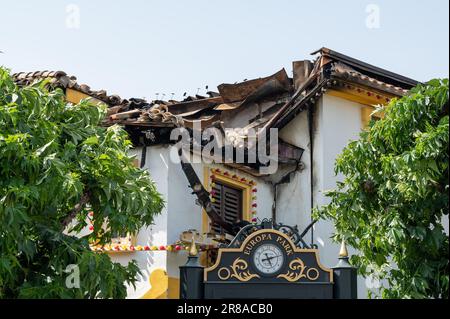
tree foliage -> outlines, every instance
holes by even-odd
[[[336,231],[333,239],[340,240],[345,239],[347,243],[355,248],[358,252],[351,260],[359,269],[362,274],[379,280],[382,284],[379,292],[383,298],[449,298],[449,238],[443,227],[443,215],[448,217],[449,207],[448,199],[449,183],[449,154],[448,79],[444,80],[433,80],[426,84],[419,85],[403,98],[393,101],[383,109],[385,116],[382,120],[371,123],[369,129],[361,133],[359,140],[351,142],[337,159],[335,169],[336,173],[344,176],[343,182],[338,183],[337,188],[326,193],[330,200],[330,204],[316,211],[316,217],[334,220]]]
[[[77,106],[67,102],[61,89],[49,90],[45,81],[25,87],[16,87],[7,70],[0,68],[0,298],[122,298],[126,296],[126,283],[134,284],[138,270],[134,261],[125,266],[112,262],[108,255],[91,252],[89,242],[107,243],[115,234],[134,233],[144,226],[151,224],[155,215],[161,211],[163,202],[148,174],[133,165],[133,158],[128,155],[131,144],[125,131],[117,126],[101,127],[100,123],[106,112],[106,108],[83,99]],[[66,282],[69,275],[67,271],[69,265],[75,265],[79,268],[80,284],[79,289],[67,287]],[[94,211],[93,231],[83,236],[72,235],[86,229],[88,213]]]

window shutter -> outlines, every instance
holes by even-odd
[[[213,196],[211,197],[215,200],[212,204],[216,211],[220,216],[224,216],[222,214],[221,206],[222,200],[222,185],[216,182],[214,187],[213,188],[214,192],[215,192]],[[221,233],[222,231],[221,227],[214,223],[211,223],[211,231],[215,233]]]
[[[212,204],[216,210],[227,222],[232,223],[236,222],[238,220],[242,220],[242,191],[238,189],[230,187],[221,183],[216,181],[213,190],[214,190],[214,194],[213,198],[216,200]],[[219,225],[212,223],[211,228],[212,232],[221,234],[225,232]]]

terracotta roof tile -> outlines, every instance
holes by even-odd
[[[92,90],[89,85],[83,84],[78,84],[76,76],[69,76],[63,71],[52,71],[44,70],[46,71],[25,72],[21,72],[13,74],[12,76],[15,81],[18,85],[29,85],[37,81],[46,79],[50,80],[50,85],[55,88],[58,87],[63,89],[70,88],[84,93],[95,98],[104,102],[111,106],[122,104],[127,101],[122,99],[117,95],[112,95],[108,96],[106,90]]]
[[[364,85],[364,81],[368,86],[373,86],[390,91],[396,94],[402,95],[407,94],[408,90],[376,79],[368,76],[362,73],[357,71],[351,67],[343,63],[339,62],[334,62],[331,69],[333,74],[342,77],[355,80],[360,80]]]

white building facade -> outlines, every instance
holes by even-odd
[[[391,73],[341,55],[328,49],[322,49],[319,59],[309,65],[302,62],[299,67],[294,61],[294,90],[300,90],[318,67],[331,64],[331,73],[341,76],[339,81],[333,80],[316,94],[306,109],[291,116],[278,130],[279,139],[302,150],[301,165],[290,177],[289,182],[277,186],[276,206],[274,214],[274,184],[282,174],[280,172],[290,170],[280,165],[276,174],[259,176],[246,169],[219,163],[210,164],[202,163],[193,164],[194,170],[209,192],[210,177],[219,170],[218,176],[225,174],[238,181],[245,180],[254,183],[255,192],[251,194],[253,201],[247,200],[245,205],[251,205],[252,214],[242,218],[250,221],[256,217],[258,221],[276,216],[276,221],[303,229],[312,222],[311,209],[329,203],[323,192],[334,188],[341,176],[335,176],[334,169],[335,159],[351,140],[356,140],[361,132],[376,115],[372,115],[376,105],[386,104],[390,99],[403,95],[413,85],[413,81]],[[157,217],[153,226],[143,230],[138,234],[136,244],[159,247],[154,251],[131,251],[111,253],[112,260],[126,263],[132,258],[137,260],[144,274],[136,289],[129,288],[129,298],[140,298],[153,289],[148,277],[156,270],[163,269],[167,275],[167,284],[161,284],[168,289],[160,298],[177,298],[179,293],[179,267],[186,262],[187,250],[173,251],[158,250],[160,246],[170,245],[178,242],[182,233],[188,230],[196,230],[201,236],[211,231],[209,218],[207,218],[203,208],[196,203],[196,197],[188,187],[189,183],[179,163],[172,160],[170,152],[174,144],[161,144],[135,147],[134,152],[142,168],[148,170],[167,204],[162,214]],[[317,245],[322,263],[328,267],[334,266],[337,262],[339,245],[332,242],[331,237],[334,230],[331,221],[318,221],[307,235],[304,240]],[[247,110],[226,116],[231,127],[246,127],[252,112],[262,105],[263,113],[265,108],[263,103],[253,103],[246,106]],[[366,298],[368,288],[374,288],[363,278],[358,278],[358,294],[360,298]],[[308,67],[314,70],[309,70],[309,76],[303,77],[303,73],[308,73]],[[309,91],[305,90],[304,97],[308,97]],[[275,112],[269,120],[277,116]],[[206,258],[202,258],[206,266]]]
[[[326,94],[318,101],[315,136],[313,167],[314,171],[313,194],[311,198],[311,176],[309,130],[305,112],[297,117],[278,133],[282,139],[305,150],[302,157],[303,169],[295,173],[290,183],[281,185],[278,189],[277,222],[289,225],[297,225],[300,230],[311,224],[311,207],[321,206],[327,203],[327,198],[323,195],[323,191],[334,188],[339,176],[334,175],[334,161],[349,141],[357,139],[363,127],[362,114],[365,105]],[[194,229],[200,232],[208,230],[202,207],[196,204],[196,198],[188,188],[188,182],[179,163],[173,163],[170,158],[170,145],[147,147],[144,169],[148,170],[166,202],[166,206],[161,215],[156,218],[155,225],[140,232],[136,240],[137,244],[154,246],[169,245],[178,241],[181,233],[187,230]],[[136,290],[130,287],[129,298],[141,298],[151,287],[148,277],[155,269],[164,269],[173,284],[167,286],[178,292],[179,267],[186,262],[187,251],[171,252],[158,250],[149,252],[139,251],[114,252],[110,254],[113,260],[127,264],[131,258],[136,259],[140,267],[146,274],[139,283]],[[264,178],[257,177],[222,164],[194,164],[194,169],[201,180],[207,180],[209,174],[216,169],[244,178],[255,181],[257,190],[256,201],[256,215],[258,219],[272,218],[273,188]],[[333,226],[331,222],[321,220],[313,226],[313,241],[318,247],[321,260],[324,265],[331,267],[337,263],[339,244],[333,243],[330,238],[333,232]],[[358,278],[358,296],[365,297],[367,289],[364,278]],[[133,151],[137,158],[141,158],[143,148],[139,147]],[[310,233],[306,239],[310,243]]]
[[[227,138],[224,128],[241,129],[244,141],[249,141],[249,136],[245,136],[248,129],[277,130],[279,146],[277,171],[263,175],[257,166],[246,163],[210,163],[204,159],[192,164],[196,175],[210,195],[212,204],[227,222],[256,222],[269,219],[304,230],[312,221],[312,209],[329,203],[323,192],[334,188],[341,176],[335,176],[334,165],[336,158],[351,140],[355,140],[370,121],[382,117],[382,113],[373,113],[378,105],[386,104],[392,99],[406,94],[417,82],[325,48],[313,53],[318,55],[314,61],[298,61],[293,63],[293,77],[289,78],[284,69],[271,76],[235,84],[221,84],[216,92],[208,92],[208,96],[187,97],[184,101],[145,101],[136,99],[124,100],[75,85],[65,78],[65,74],[54,75],[66,92],[67,100],[77,103],[81,98],[92,97],[110,106],[105,125],[120,124],[129,132],[135,147],[132,151],[138,165],[149,172],[166,204],[161,214],[156,217],[153,225],[144,229],[122,242],[118,241],[103,250],[115,261],[125,264],[135,258],[142,273],[135,288],[129,287],[128,298],[179,298],[179,267],[186,263],[189,244],[183,236],[190,234],[195,237],[202,254],[201,261],[206,266],[213,260],[218,241],[231,237],[214,226],[189,185],[189,179],[176,158],[175,142],[169,138],[171,131],[181,126],[193,132],[197,123],[202,131],[213,126]],[[332,242],[333,226],[330,221],[317,221],[304,239],[309,243],[317,246],[322,264],[330,268],[337,263],[339,245]],[[358,278],[358,297],[365,298],[370,287],[364,278]],[[284,183],[278,183],[285,176]]]

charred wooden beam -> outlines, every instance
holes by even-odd
[[[270,90],[271,91],[275,90],[288,91],[290,88],[291,84],[286,72],[284,68],[276,73],[270,76],[263,78],[256,79],[234,84],[222,84],[218,86],[219,93],[225,103],[235,102],[244,100],[248,97],[253,94],[262,86],[268,82],[271,82],[271,80],[276,80],[262,91]],[[261,94],[262,92],[257,93]]]
[[[199,203],[205,210],[210,219],[215,223],[219,225],[224,229],[230,234],[235,235],[236,233],[234,229],[233,225],[225,221],[225,219],[220,216],[214,208],[210,199],[209,192],[204,188],[191,164],[181,154],[181,166],[184,173],[187,178],[191,188],[192,188],[193,192],[197,197]]]

